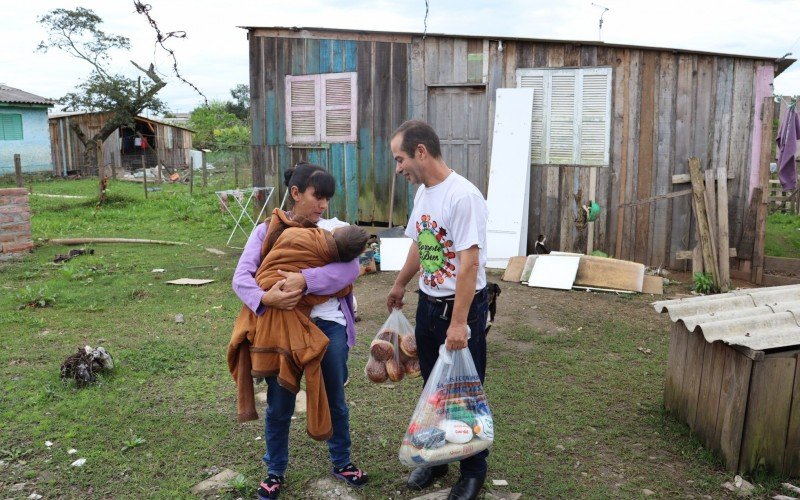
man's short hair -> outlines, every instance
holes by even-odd
[[[355,225],[349,225],[347,226],[337,227],[333,232],[333,237],[336,244],[340,262],[348,262],[359,256],[364,250],[369,236],[365,230]]]
[[[402,134],[402,139],[400,147],[409,157],[414,158],[417,145],[421,144],[425,146],[429,154],[435,159],[441,158],[441,149],[439,137],[434,130],[428,123],[418,120],[409,120],[400,125],[392,134],[392,138]]]

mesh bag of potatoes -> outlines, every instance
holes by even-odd
[[[405,377],[414,378],[420,376],[420,371],[414,329],[400,309],[394,309],[377,333],[370,346],[370,355],[364,370],[368,379],[376,383],[382,383],[387,381],[398,382]]]

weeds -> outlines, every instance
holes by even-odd
[[[145,439],[135,435],[132,430],[129,430],[131,436],[130,439],[124,441],[124,445],[121,451],[126,451],[137,447],[146,443]]]
[[[56,296],[45,287],[34,287],[30,285],[26,285],[24,288],[17,292],[16,296],[18,301],[20,301],[19,309],[32,308],[43,308],[51,306],[55,303]]]
[[[706,295],[719,293],[719,290],[714,283],[712,273],[696,272],[693,275],[693,290],[698,293]]]

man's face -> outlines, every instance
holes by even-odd
[[[390,144],[391,150],[396,166],[396,173],[404,176],[410,182],[414,184],[418,184],[422,183],[421,163],[415,158],[410,156],[404,151],[401,148],[403,138],[402,134],[399,134],[392,139]]]

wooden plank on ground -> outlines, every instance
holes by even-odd
[[[645,265],[639,263],[609,258],[590,256],[581,256],[580,262],[574,284],[583,286],[609,288],[623,290],[642,292]]]
[[[739,469],[743,471],[753,471],[761,465],[768,470],[782,471],[790,411],[794,377],[797,366],[797,358],[771,356],[753,365],[746,416]]]
[[[521,276],[520,277],[520,283],[527,284],[529,278],[538,255],[529,255],[526,259]]]
[[[730,240],[729,235],[728,204],[729,200],[728,195],[727,182],[725,179],[726,167],[717,168],[717,196],[718,252],[718,258],[720,277],[720,288],[721,292],[727,292],[730,288],[730,259],[729,250]]]
[[[724,352],[725,359],[714,440],[720,447],[720,452],[726,467],[730,471],[735,471],[739,469],[740,464],[739,460],[742,443],[742,436],[750,386],[750,376],[754,361],[727,347]]]
[[[764,272],[780,272],[789,273],[800,276],[800,259],[794,258],[788,258],[765,256],[764,261]]]
[[[660,276],[645,275],[643,278],[642,293],[658,295],[663,295],[663,288],[664,278]]]
[[[516,256],[510,258],[504,273],[501,279],[504,281],[519,282],[522,274],[523,269],[527,260],[527,256]]]

